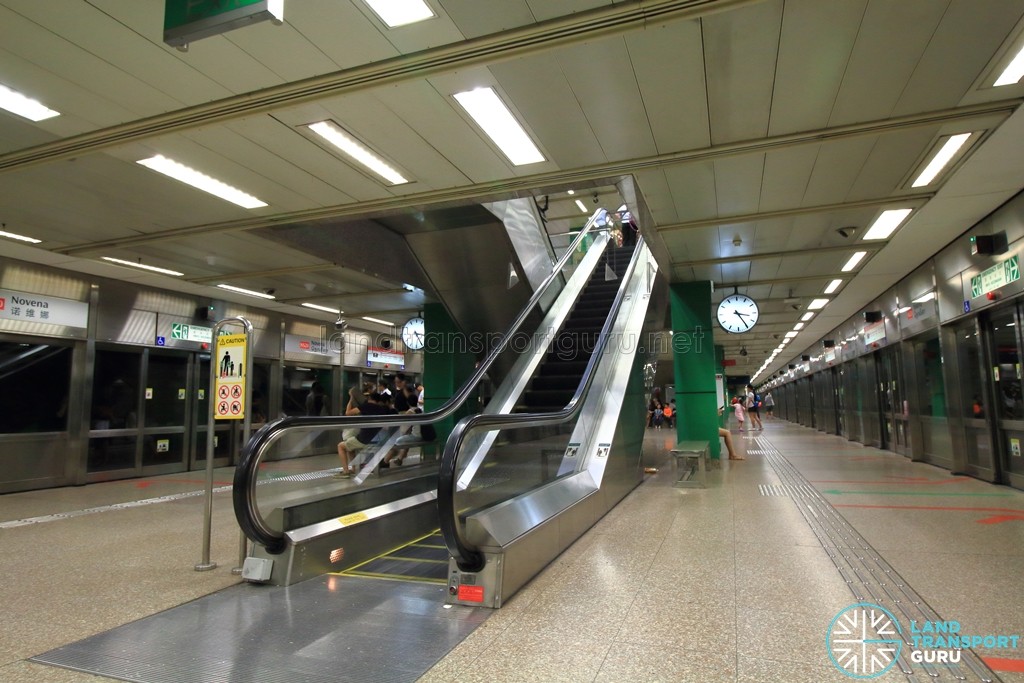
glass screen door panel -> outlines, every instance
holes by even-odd
[[[189,356],[185,354],[168,354],[149,352],[148,357],[144,403],[142,462],[143,467],[177,464],[184,468],[187,458],[186,421],[189,414]]]

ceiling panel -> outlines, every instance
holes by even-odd
[[[286,9],[286,22],[299,32],[340,69],[348,68],[359,64],[376,62],[396,56],[399,50],[385,38],[377,24],[352,2],[333,0],[304,0],[300,3],[289,2]]]
[[[580,163],[594,165],[604,162],[606,158],[585,108],[586,104],[573,92],[559,63],[553,55],[543,54],[491,66],[494,77],[517,108],[536,136],[535,140],[555,165],[568,168]],[[591,102],[588,108],[593,109],[595,105]]]
[[[818,153],[816,146],[805,145],[771,152],[764,156],[764,168],[758,205],[760,211],[773,211],[803,206],[807,185],[815,164]]]
[[[801,0],[786,3],[782,23],[782,38],[778,58],[777,74],[775,78],[769,134],[776,134],[823,128],[828,123],[866,5],[868,0],[848,0],[836,3],[817,0]]]
[[[984,11],[978,11],[979,5],[971,0],[953,0],[944,14],[893,112],[897,115],[929,110],[936,110],[953,106],[960,102],[991,58],[991,46],[1000,44],[1024,15],[1024,7],[1018,0],[993,0],[984,4]]]
[[[892,114],[941,18],[949,2],[930,0],[905,0],[895,3],[884,0],[871,0],[860,25],[860,29],[830,121],[831,125],[883,118]]]
[[[764,170],[764,155],[757,154],[726,158],[714,162],[715,182],[718,216],[724,216],[752,213],[758,211],[758,207]]]
[[[752,139],[764,136],[768,129],[779,39],[784,3],[780,0],[772,0],[751,5],[742,12],[719,13],[702,20],[706,71],[712,75],[707,84],[712,137],[713,143]]]
[[[717,206],[714,165],[709,161],[668,167],[664,171],[672,196],[678,221],[684,221],[708,218],[717,216]]]
[[[573,46],[559,51],[557,61],[585,115],[607,159],[624,159],[654,154],[656,150],[633,70],[624,41],[620,36]]]
[[[700,21],[684,21],[649,27],[641,32],[628,33],[625,37],[629,57],[640,91],[638,100],[643,105],[654,137],[657,153],[661,153],[706,147],[710,144],[710,137]],[[610,99],[618,106],[624,95],[614,91]],[[670,63],[674,68],[663,68]]]
[[[819,146],[814,169],[807,186],[803,205],[819,205],[836,203],[846,201],[849,188],[858,176],[875,143],[874,138],[858,138],[831,142]]]

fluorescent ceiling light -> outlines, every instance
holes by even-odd
[[[584,214],[588,214],[589,212],[587,208],[583,203],[581,200],[578,199],[574,201],[576,204]]]
[[[840,269],[844,272],[852,271],[867,254],[865,251],[858,251],[852,255],[845,265]]]
[[[340,314],[344,312],[340,310],[311,303],[307,303],[303,302],[301,306],[321,311],[328,312],[334,314]]]
[[[812,300],[808,305],[808,310],[817,310],[822,308],[829,303],[829,299],[822,298],[818,298]]]
[[[816,314],[813,312],[807,312],[801,317],[801,321],[805,322],[810,320]]]
[[[843,281],[842,279],[833,279],[825,289],[823,293],[827,294],[831,294],[835,292],[841,285]]]
[[[794,331],[798,331],[802,329],[805,325],[805,323],[803,322],[799,322],[797,323],[796,323],[793,329]]]
[[[183,276],[183,273],[158,267],[147,265],[141,263],[109,257],[101,257],[103,260],[121,265],[137,268],[172,276]]]
[[[136,162],[151,169],[247,209],[253,209],[268,205],[255,197],[222,182],[161,155],[160,155]]]
[[[39,102],[5,86],[0,85],[0,107],[10,112],[35,122],[59,116],[60,113],[45,106]]]
[[[394,325],[393,323],[379,319],[370,317],[363,316],[362,319],[371,322],[379,324],[393,327]]]
[[[790,331],[785,334],[786,339],[787,338],[792,338],[798,335],[798,331]]]
[[[544,157],[512,114],[493,89],[487,86],[470,91],[453,94],[459,103],[509,159],[513,165],[523,165],[545,161]]]
[[[225,284],[218,284],[217,287],[227,290],[238,293],[265,299],[274,300],[275,296],[261,292],[246,289]]]
[[[41,242],[41,240],[17,234],[4,231],[0,231],[0,237],[36,244]]]
[[[950,136],[921,173],[912,183],[912,187],[920,187],[930,185],[939,174],[949,163],[960,149],[972,135],[971,132]]]
[[[912,303],[924,303],[935,299],[936,295],[933,290],[917,298],[912,300]]]
[[[891,209],[883,212],[876,220],[864,235],[862,239],[867,240],[876,240],[888,238],[900,225],[911,212],[913,209]]]
[[[407,25],[432,18],[436,16],[423,0],[364,0],[367,4],[389,28]]]
[[[364,167],[393,185],[404,184],[410,182],[395,169],[342,129],[329,121],[322,121],[308,125],[309,129],[331,144],[344,154]]]
[[[575,193],[575,191],[570,189],[570,190],[567,191],[567,194],[572,195],[576,194]]]
[[[1012,85],[1020,81],[1024,74],[1024,48],[1022,48],[1002,73],[995,81],[994,86]]]

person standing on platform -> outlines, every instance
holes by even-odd
[[[764,399],[764,405],[766,412],[766,414],[769,419],[773,418],[773,413],[775,402],[770,391],[765,394]]]
[[[318,381],[314,381],[311,386],[311,389],[305,400],[306,416],[324,416],[330,414],[329,406],[325,392],[322,385]]]

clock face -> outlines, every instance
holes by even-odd
[[[744,295],[734,294],[723,299],[718,308],[717,314],[718,322],[725,331],[732,333],[743,333],[748,331],[757,323],[759,312],[756,303],[750,298]]]
[[[407,321],[403,327],[402,332],[402,340],[406,347],[412,350],[419,350],[424,347],[425,331],[425,324],[422,318],[416,317]]]

